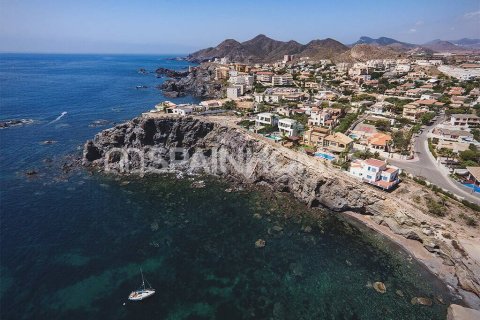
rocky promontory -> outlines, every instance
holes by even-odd
[[[215,80],[215,67],[208,64],[204,64],[192,69],[191,72],[177,72],[172,70],[164,69],[160,72],[170,78],[164,81],[159,87],[165,96],[172,98],[190,95],[201,98],[222,98],[224,94],[224,85],[219,81]],[[159,70],[161,69],[157,69],[157,74],[159,74]]]
[[[245,184],[265,186],[279,192],[288,192],[310,207],[324,208],[334,212],[343,212],[377,231],[385,234],[391,240],[397,243],[446,283],[454,293],[463,299],[469,306],[480,309],[480,236],[477,228],[463,223],[455,214],[474,214],[470,209],[453,200],[447,200],[450,216],[442,217],[430,215],[422,197],[437,197],[431,190],[405,180],[397,190],[388,193],[362,183],[327,162],[284,147],[270,140],[246,131],[235,124],[236,120],[226,117],[176,117],[165,115],[153,114],[137,118],[97,134],[93,140],[86,142],[83,153],[83,165],[116,174],[142,174],[161,171],[178,171],[195,174],[208,174]]]
[[[155,72],[158,76],[164,76],[174,78],[178,78],[187,76],[189,72],[187,71],[178,71],[166,68],[160,67],[156,69]]]

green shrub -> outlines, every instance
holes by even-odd
[[[441,217],[445,216],[445,207],[440,203],[429,197],[426,197],[425,200],[427,207],[429,212],[437,216],[441,216]]]
[[[471,209],[477,212],[480,212],[480,206],[474,203],[472,203],[464,199],[464,200],[461,201],[462,204]]]

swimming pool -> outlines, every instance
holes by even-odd
[[[319,152],[315,153],[315,156],[331,161],[335,159],[335,156],[325,153],[322,153]]]
[[[474,192],[476,192],[480,193],[480,187],[478,186],[473,185],[475,184],[463,184],[463,186],[465,186],[469,188],[474,190]]]
[[[355,140],[356,139],[358,138],[358,135],[354,134],[350,134],[349,136],[350,138]]]
[[[272,140],[277,141],[283,140],[281,139],[283,138],[275,135],[274,135],[266,135],[265,137]]]

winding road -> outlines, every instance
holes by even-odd
[[[414,143],[415,159],[413,160],[402,160],[388,159],[389,163],[401,168],[414,175],[423,177],[428,181],[435,185],[476,204],[480,205],[480,195],[473,193],[471,189],[463,186],[459,183],[451,179],[448,174],[435,159],[428,149],[427,133],[433,129],[436,125],[444,120],[444,117],[440,116],[432,125],[424,127],[423,131],[415,139]]]

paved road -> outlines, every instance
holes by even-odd
[[[471,189],[465,187],[448,177],[447,173],[441,170],[434,157],[430,153],[428,149],[427,138],[427,133],[437,124],[444,119],[440,117],[432,126],[427,126],[419,136],[414,140],[415,160],[399,160],[389,159],[390,163],[403,169],[417,176],[422,176],[428,181],[440,187],[466,199],[469,201],[480,205],[480,195],[473,193]]]

